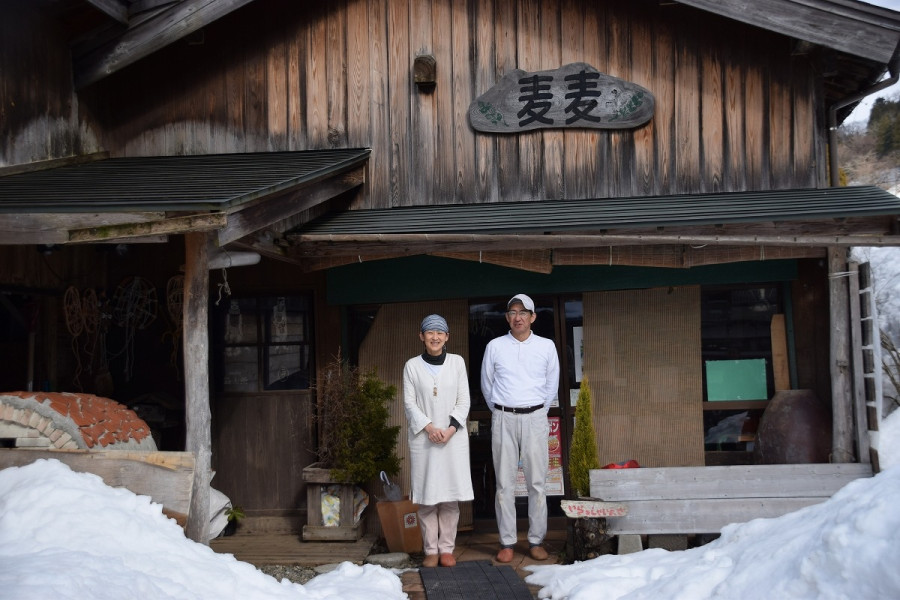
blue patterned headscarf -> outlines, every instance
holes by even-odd
[[[437,314],[432,314],[425,317],[422,322],[420,332],[433,331],[440,331],[445,333],[449,333],[449,328],[445,319],[441,316]]]

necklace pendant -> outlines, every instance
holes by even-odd
[[[437,388],[438,387],[434,386],[433,391],[433,396],[437,397]]]

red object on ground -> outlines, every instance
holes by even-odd
[[[603,469],[612,469],[635,468],[641,468],[638,462],[634,460],[628,460],[628,461],[617,463],[611,463],[604,466]]]

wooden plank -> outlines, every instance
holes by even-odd
[[[436,147],[438,124],[444,125],[450,122],[449,114],[438,116],[436,112],[439,104],[446,108],[451,106],[452,90],[449,84],[453,64],[450,52],[451,48],[443,36],[437,36],[442,43],[436,45],[432,34],[435,29],[440,31],[451,26],[446,5],[433,6],[437,14],[432,17],[432,2],[410,2],[409,7],[409,53],[412,60],[420,56],[432,56],[436,61],[436,85],[426,90],[417,85],[410,85],[410,126],[417,136],[416,151],[411,153],[409,175],[411,188],[420,191],[421,204],[441,203],[441,192],[447,193],[452,187],[442,180],[443,171],[452,170],[452,145],[448,145],[438,154]],[[452,136],[440,136],[443,142],[452,143]],[[447,160],[440,160],[437,156],[443,157]]]
[[[391,208],[391,179],[390,165],[394,155],[391,144],[391,87],[387,76],[390,51],[388,38],[389,34],[384,22],[385,17],[388,13],[387,0],[369,0],[367,17],[368,45],[367,52],[370,63],[365,76],[368,83],[368,103],[369,117],[363,127],[372,149],[373,156],[385,157],[379,161],[379,168],[372,167],[368,185],[363,189],[366,196],[365,208]],[[361,124],[353,123],[355,129]]]
[[[632,132],[634,146],[633,193],[641,195],[653,195],[657,193],[659,182],[655,166],[656,139],[657,133],[655,119],[651,119],[648,123]],[[631,20],[631,51],[632,71],[631,80],[649,90],[654,80],[654,44],[656,39],[654,35],[653,24],[643,13]]]
[[[675,62],[676,34],[668,20],[655,18],[652,31],[653,39],[653,68],[648,86],[655,92],[658,109],[651,123],[655,157],[652,165],[654,194],[661,194],[663,190],[671,190],[675,180],[675,135],[676,127],[675,122],[676,114],[672,108],[675,102]]]
[[[607,519],[607,530],[609,534],[645,534],[649,533],[674,534],[717,533],[725,526],[732,523],[742,523],[757,518],[773,518],[825,501],[824,497],[793,497],[787,498],[730,499],[661,500],[633,501],[628,503],[628,515],[624,517],[612,517]]]
[[[495,75],[493,45],[494,17],[494,2],[475,3],[472,19],[474,28],[473,37],[474,54],[472,66],[474,85],[473,94],[477,95],[490,87],[496,81]],[[477,135],[474,138],[474,156],[476,176],[474,194],[477,202],[484,202],[497,197],[499,189],[498,171],[495,167],[496,156],[495,149],[495,136]]]
[[[696,23],[685,23],[685,27],[681,29],[674,50],[675,58],[674,75],[675,79],[674,100],[675,121],[676,125],[674,141],[675,146],[673,186],[670,193],[683,193],[698,189],[701,155],[700,149],[701,115],[702,106],[698,84],[700,78],[698,52],[702,35]]]
[[[390,139],[389,190],[389,207],[405,205],[418,201],[410,196],[410,177],[409,167],[414,146],[412,136],[408,135],[411,126],[409,93],[413,85],[411,81],[411,72],[412,62],[409,51],[409,15],[408,4],[403,2],[389,2],[386,10],[387,20],[387,32],[388,70],[385,77],[388,87],[387,101],[388,105],[388,134]],[[438,65],[439,72],[444,65]]]
[[[721,61],[724,71],[724,84],[723,91],[725,118],[725,131],[727,138],[725,156],[728,162],[725,166],[725,189],[744,189],[747,184],[746,169],[744,165],[745,153],[743,132],[744,124],[743,71],[742,67],[744,59],[740,45],[736,43],[725,47],[721,49]]]
[[[560,129],[550,129],[543,132],[543,155],[541,179],[543,183],[543,193],[545,198],[565,198],[566,188],[565,174],[563,169],[566,149],[564,131]],[[539,3],[541,35],[540,69],[554,69],[562,64],[560,21],[560,0],[544,0]],[[558,82],[554,81],[551,86],[552,94],[562,93],[563,100],[569,89],[567,85],[558,91],[554,88]],[[572,112],[564,115],[571,116]]]
[[[755,48],[753,51],[745,51],[744,56],[747,60],[743,83],[744,87],[744,111],[745,119],[744,140],[746,151],[743,168],[748,179],[753,182],[768,183],[767,173],[768,165],[764,158],[765,145],[765,127],[766,115],[763,109],[765,105],[765,66],[755,63],[757,52]]]
[[[625,504],[619,503],[580,499],[576,500],[570,500],[562,499],[561,506],[566,516],[570,518],[588,518],[623,517],[628,514],[628,509]]]
[[[723,190],[725,162],[725,132],[723,128],[724,97],[722,87],[722,65],[717,46],[699,48],[701,65],[702,110],[700,118],[701,124],[701,139],[703,154],[700,183],[701,189],[708,192]]]
[[[449,12],[451,25],[452,65],[452,99],[448,106],[439,99],[439,118],[443,119],[445,115],[450,115],[452,121],[451,142],[439,138],[439,152],[443,152],[445,148],[451,149],[447,155],[442,155],[437,164],[446,170],[445,175],[451,175],[445,181],[448,185],[436,195],[443,202],[470,202],[470,195],[475,188],[475,182],[477,178],[475,154],[475,132],[469,125],[467,117],[468,100],[474,96],[471,60],[470,55],[473,42],[470,35],[473,26],[471,22],[470,4],[462,2],[449,2]],[[439,126],[439,135],[444,135]]]
[[[266,75],[265,79],[266,91],[265,99],[266,103],[267,127],[266,131],[269,151],[275,151],[285,148],[288,137],[288,129],[289,91],[286,87],[289,81],[288,74],[288,58],[287,54],[289,45],[282,39],[270,44],[266,52]]]
[[[517,0],[495,0],[493,19],[493,43],[491,49],[485,48],[481,52],[493,52],[495,78],[499,79],[508,72],[518,67],[519,60],[517,49],[518,29]],[[494,155],[485,159],[487,163],[495,162],[498,180],[498,194],[488,201],[496,201],[508,198],[518,198],[525,183],[519,172],[519,136],[500,136],[494,143]],[[476,88],[475,92],[480,93],[486,88]]]
[[[857,463],[821,464],[713,466],[622,469],[599,469],[590,471],[590,492],[592,497],[614,502],[680,499],[766,498],[771,497],[828,497],[853,480],[872,476],[871,465]]]
[[[328,134],[328,147],[348,147],[348,119],[347,106],[348,64],[346,52],[347,44],[346,34],[347,2],[329,3],[329,9],[325,11],[326,33],[327,48],[324,67],[327,84],[327,110],[325,114]]]
[[[162,504],[167,514],[181,521],[189,513],[194,466],[194,456],[189,452],[165,452],[64,450],[0,449],[0,469],[28,465],[40,459],[55,459],[69,466],[73,471],[91,473],[100,476],[107,485],[113,487],[123,487],[137,494],[149,496],[154,502]]]
[[[779,391],[791,389],[789,362],[785,324],[785,318],[784,314],[774,314],[770,324],[773,375],[775,390]]]
[[[291,565],[314,566],[349,561],[361,565],[370,552],[376,540],[375,534],[363,536],[360,540],[317,542],[303,541],[298,534],[288,534],[244,535],[239,531],[237,535],[217,538],[210,542],[211,548],[218,553],[231,554],[237,559],[257,566],[268,565]]]

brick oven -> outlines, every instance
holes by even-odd
[[[157,446],[149,427],[133,410],[111,399],[90,394],[61,392],[19,392],[0,392],[0,447],[15,448],[24,448],[106,450],[129,450],[156,451]]]

